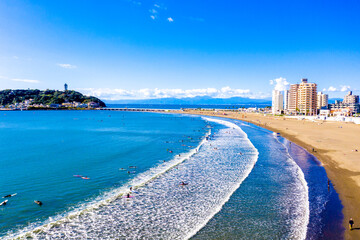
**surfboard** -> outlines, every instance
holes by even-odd
[[[12,197],[18,194],[16,193],[12,194],[11,194],[1,197],[4,198]]]
[[[0,206],[5,205],[7,205],[5,204],[9,201],[7,200],[3,201],[1,204],[0,202]]]

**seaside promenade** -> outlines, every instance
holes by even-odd
[[[193,110],[179,111],[173,110],[174,113],[206,115],[236,119],[252,123],[275,132],[279,132],[282,136],[304,148],[319,159],[325,168],[329,178],[332,182],[341,199],[343,206],[344,221],[343,224],[346,229],[345,234],[345,239],[360,239],[360,126],[353,123],[322,121],[317,121],[301,120],[282,117],[278,117],[255,113],[249,113],[225,111],[216,111]],[[350,216],[355,220],[355,230],[349,232],[348,223]]]

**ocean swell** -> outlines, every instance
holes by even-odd
[[[18,235],[21,238],[31,237],[36,238],[108,238],[137,239],[141,237],[147,239],[186,239],[191,237],[205,225],[222,207],[229,199],[232,194],[248,176],[257,161],[258,155],[257,149],[253,146],[243,131],[236,125],[226,121],[204,118],[206,121],[224,125],[213,132],[209,141],[205,138],[196,148],[185,154],[146,172],[135,178],[129,185],[136,187],[131,199],[123,198],[123,194],[128,191],[128,187],[124,186],[104,196],[92,205],[76,211],[56,221],[37,228],[32,231]],[[180,181],[188,182],[186,186],[179,186]]]

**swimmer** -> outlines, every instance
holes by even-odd
[[[42,206],[43,203],[41,201],[35,200],[34,202],[40,206]]]

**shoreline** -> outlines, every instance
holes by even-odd
[[[239,120],[251,123],[274,132],[279,132],[281,136],[302,147],[317,158],[325,169],[327,174],[339,196],[343,206],[344,207],[342,211],[344,216],[343,225],[345,228],[344,239],[360,239],[360,231],[354,230],[349,232],[348,224],[348,220],[351,216],[355,222],[355,228],[359,227],[360,215],[360,211],[357,207],[358,202],[357,199],[360,199],[360,172],[358,169],[352,170],[346,169],[353,163],[350,161],[356,161],[356,158],[360,159],[360,153],[353,153],[350,160],[342,158],[337,161],[333,159],[338,155],[345,154],[334,149],[329,149],[330,145],[325,147],[328,141],[341,146],[347,142],[341,139],[344,125],[352,126],[346,132],[353,136],[352,140],[356,143],[356,137],[360,138],[357,134],[360,130],[360,127],[350,123],[336,122],[310,122],[302,120],[286,119],[283,117],[265,116],[260,114],[236,112],[222,111],[217,112],[200,110],[180,111],[174,110],[170,112],[176,113],[212,116]],[[335,131],[341,134],[331,136],[316,128],[325,125],[335,127]],[[311,141],[305,141],[308,137]],[[358,167],[360,170],[360,163]],[[346,153],[345,156],[350,154]]]

